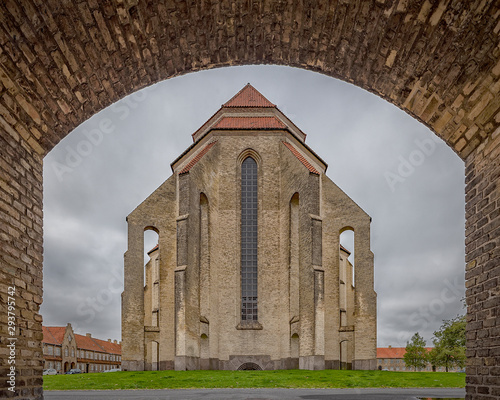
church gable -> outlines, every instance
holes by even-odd
[[[172,175],[163,183],[149,196],[130,213],[127,218],[127,221],[132,221],[137,218],[144,220],[145,216],[148,220],[152,220],[156,210],[164,208],[166,209],[175,208],[176,191],[175,176]],[[153,223],[148,221],[147,225],[151,225]]]
[[[248,83],[243,89],[227,102],[201,127],[193,135],[194,143],[171,164],[173,172],[181,175],[186,173],[210,150],[212,141],[216,138],[222,138],[236,134],[241,136],[249,135],[258,137],[263,131],[284,136],[282,141],[287,142],[291,141],[287,146],[294,156],[312,173],[317,175],[327,170],[327,164],[305,144],[306,135],[296,126],[272,103]]]
[[[371,217],[355,202],[338,186],[327,176],[323,175],[322,177],[323,203],[326,207],[325,212],[332,210],[333,213],[337,215],[339,219],[347,219],[353,216],[357,218],[362,218],[364,223],[367,221],[371,222]],[[342,209],[342,213],[338,211]]]
[[[192,135],[194,143],[198,142],[213,130],[226,130],[231,129],[240,130],[282,129],[288,131],[299,140],[304,143],[306,135],[275,106],[251,85],[247,84],[243,89],[227,102],[204,124]]]
[[[250,364],[263,369],[374,368],[376,343],[376,296],[373,291],[373,258],[369,249],[369,217],[325,175],[327,165],[305,143],[305,134],[250,84],[226,102],[194,135],[194,143],[171,164],[173,175],[129,215],[129,247],[125,256],[125,287],[122,300],[123,313],[124,369],[246,369]],[[340,264],[340,254],[347,260],[348,253],[340,249],[339,236],[343,228],[356,230],[356,262]],[[143,229],[154,229],[159,235],[159,246],[148,253],[150,260],[144,267]],[[358,303],[363,305],[355,315],[355,295]],[[356,285],[351,285],[350,276],[356,277]],[[355,275],[348,271],[358,268]]]

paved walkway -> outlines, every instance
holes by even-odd
[[[297,400],[412,400],[420,398],[451,398],[460,399],[465,397],[465,389],[444,389],[425,388],[421,389],[188,389],[176,390],[172,389],[152,390],[127,390],[105,391],[44,391],[45,400],[140,400],[157,400],[161,399],[178,400],[192,400],[196,399],[211,400],[274,400],[278,399]]]

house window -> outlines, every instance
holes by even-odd
[[[241,173],[241,298],[241,321],[257,321],[257,214],[258,210],[257,185],[257,164],[253,158],[248,157],[242,162]]]

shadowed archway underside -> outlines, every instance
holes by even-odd
[[[499,270],[500,204],[497,182],[500,175],[500,95],[500,4],[493,0],[464,2],[456,0],[428,1],[384,0],[362,1],[219,1],[177,2],[128,0],[63,2],[51,0],[6,0],[0,4],[0,165],[1,277],[6,287],[15,283],[19,311],[16,324],[22,329],[17,344],[24,357],[18,362],[17,395],[24,398],[41,398],[41,317],[38,313],[42,298],[42,158],[63,138],[83,121],[123,97],[156,82],[193,71],[230,65],[273,64],[293,66],[320,72],[355,84],[391,102],[425,124],[452,147],[466,163],[466,240],[468,323],[468,399],[499,395],[499,376],[500,334],[498,330],[500,310]],[[1,321],[2,333],[8,332],[6,322]],[[2,368],[9,366],[3,358]]]

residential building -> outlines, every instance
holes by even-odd
[[[85,335],[75,334],[69,322],[66,327],[47,327],[43,326],[43,343],[44,369],[54,368],[60,373],[68,372],[71,369],[77,368],[86,373],[91,372],[102,372],[121,367],[121,342],[93,338],[89,332]]]
[[[382,370],[395,371],[413,371],[416,370],[412,367],[407,367],[404,360],[404,356],[407,350],[403,347],[394,347],[390,346],[386,348],[377,348],[377,365],[378,369]],[[433,368],[432,364],[428,363],[425,368],[424,368],[419,371],[435,371],[444,372],[445,368],[443,367]],[[452,372],[457,372],[462,369],[456,368],[450,368],[449,371]],[[432,347],[426,347],[426,349],[429,353],[432,349]]]

